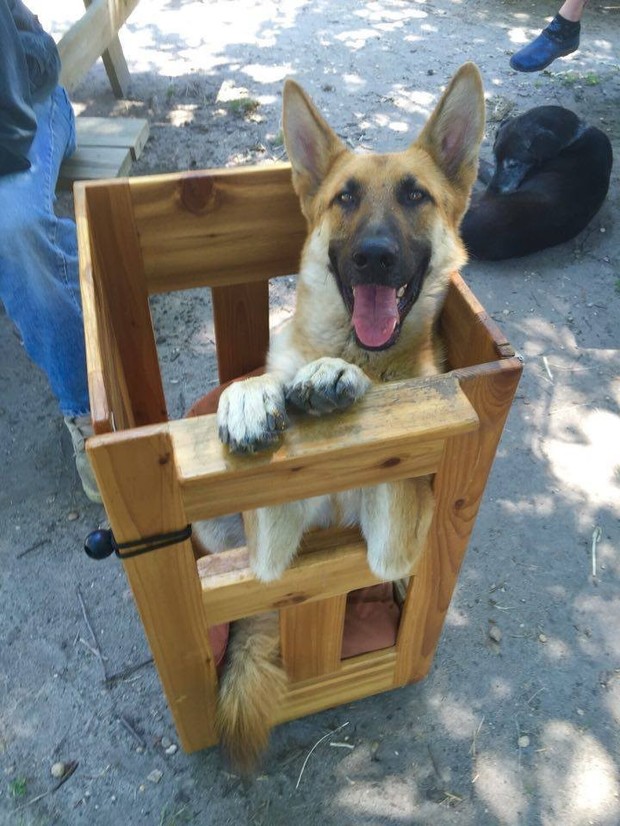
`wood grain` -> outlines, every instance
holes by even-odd
[[[95,62],[114,42],[120,29],[137,5],[140,0],[94,0],[84,14],[65,34],[57,44],[61,60],[60,84],[70,91],[74,89]]]
[[[191,542],[186,541],[123,561],[125,568],[183,748],[192,751],[216,742],[214,719],[217,687],[218,683],[214,660],[209,646],[207,625]],[[128,440],[104,436],[94,437],[88,441],[87,447],[115,538],[120,543],[184,528],[187,523],[178,488],[172,444],[164,428],[142,437],[136,436]]]
[[[226,555],[219,554],[201,559],[198,564],[206,616],[209,626],[272,610],[292,607],[347,593],[380,582],[367,566],[366,545],[359,533],[339,530],[328,533],[329,541],[325,542],[321,532],[308,535],[305,549],[278,581],[266,584],[256,580],[251,570],[245,549],[226,552],[234,564],[221,571],[219,557]]]
[[[84,186],[77,184],[74,191],[74,205],[77,234],[79,262],[79,274],[85,339],[90,406],[94,432],[99,434],[110,432],[112,428],[110,406],[104,376],[104,365],[107,365],[105,333],[101,326],[93,274],[91,243]]]
[[[249,373],[265,365],[269,343],[269,297],[268,280],[232,286],[212,287],[213,312],[219,380],[221,384]]]
[[[298,416],[278,449],[249,456],[233,456],[217,439],[215,416],[205,416],[174,423],[171,428],[185,507],[192,520],[291,501],[296,499],[375,484],[380,481],[424,475],[436,471],[446,437],[477,427],[477,416],[453,377],[446,375],[374,386],[364,398],[345,413],[321,418]]]
[[[140,238],[149,293],[198,287],[245,283],[298,272],[300,252],[306,235],[306,226],[290,180],[290,167],[286,164],[236,170],[217,170],[129,179],[136,223]]]
[[[388,690],[394,686],[394,673],[396,662],[396,653],[392,648],[345,660],[336,673],[292,684],[285,700],[277,715],[275,722],[280,723],[331,708]]]
[[[330,598],[309,602],[280,610],[280,633],[282,657],[290,680],[294,682],[336,672],[340,669],[347,593]]]
[[[410,583],[400,625],[397,643],[399,656],[394,683],[400,685],[424,677],[430,667],[477,514],[502,431],[521,374],[522,364],[515,358],[496,363],[492,369],[476,374],[476,367],[464,373],[462,380],[463,389],[475,408],[480,421],[479,430],[448,439],[435,479],[435,512],[426,548]]]
[[[115,345],[111,353],[114,363],[106,366],[110,369],[107,387],[116,381],[122,385],[124,402],[120,410],[113,409],[117,427],[122,428],[167,421],[167,412],[143,272],[143,265],[132,210],[129,189],[126,181],[111,182],[105,187],[94,187],[86,190],[87,208],[91,230],[91,248],[101,324],[106,326]]]
[[[446,346],[448,365],[453,369],[494,362],[498,359],[514,356],[514,351],[499,328],[487,313],[458,273],[452,273],[450,286],[440,319],[441,332]]]

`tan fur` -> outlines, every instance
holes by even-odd
[[[266,747],[275,713],[281,703],[285,693],[287,682],[286,674],[280,663],[278,623],[278,613],[271,613],[261,616],[248,618],[234,623],[228,645],[225,678],[222,682],[218,700],[217,723],[222,745],[232,764],[243,773],[252,772]]]
[[[267,374],[235,385],[223,394],[218,416],[222,437],[232,449],[251,450],[277,438],[283,422],[285,397],[316,415],[330,411],[324,405],[343,384],[348,391],[338,404],[353,403],[374,382],[429,375],[443,370],[443,351],[436,333],[436,323],[451,276],[467,259],[458,232],[476,174],[478,153],[484,125],[484,104],[480,76],[474,64],[465,64],[455,76],[417,140],[401,153],[360,155],[350,152],[330,129],[301,87],[289,79],[284,89],[284,133],[295,185],[309,227],[298,278],[296,311],[290,323],[275,340],[268,355]],[[327,524],[359,524],[367,543],[369,567],[382,579],[394,580],[411,574],[425,543],[433,512],[431,479],[424,477],[258,510],[251,516],[251,564],[257,577],[266,581],[280,576],[293,558],[304,529]],[[229,663],[222,682],[218,721],[224,745],[238,768],[250,769],[266,744],[274,711],[285,692],[286,676],[279,662],[277,617],[247,619],[236,630],[229,646]],[[334,272],[334,254],[348,266],[354,257],[356,239],[385,231],[399,239],[399,263],[407,289],[411,283],[422,284],[411,308],[400,317],[399,334],[382,349],[362,346],[352,330],[352,320]],[[344,206],[353,182],[355,189],[355,209]],[[311,400],[320,395],[319,408]]]

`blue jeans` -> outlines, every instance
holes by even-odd
[[[47,101],[34,105],[37,122],[37,131],[29,153],[31,169],[0,177],[0,299],[20,332],[28,355],[46,373],[64,416],[76,416],[88,413],[89,406],[83,326],[79,288],[76,227],[72,219],[56,217],[54,210],[55,190],[61,162],[74,151],[76,143],[74,115],[65,90],[58,86]]]

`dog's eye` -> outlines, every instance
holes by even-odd
[[[425,193],[420,189],[415,188],[406,191],[405,196],[405,200],[409,203],[418,203],[425,199]]]
[[[404,206],[416,206],[429,199],[428,193],[418,185],[416,179],[412,176],[406,176],[401,182],[397,190],[397,198],[400,204]]]
[[[356,201],[355,195],[351,192],[347,190],[344,190],[336,195],[335,201],[339,204],[344,207],[350,207],[355,205]]]

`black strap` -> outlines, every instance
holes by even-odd
[[[169,533],[153,535],[129,542],[117,543],[112,533],[112,542],[114,551],[119,558],[125,559],[137,556],[152,551],[176,544],[190,538],[192,534],[192,525],[189,524],[183,528]]]

